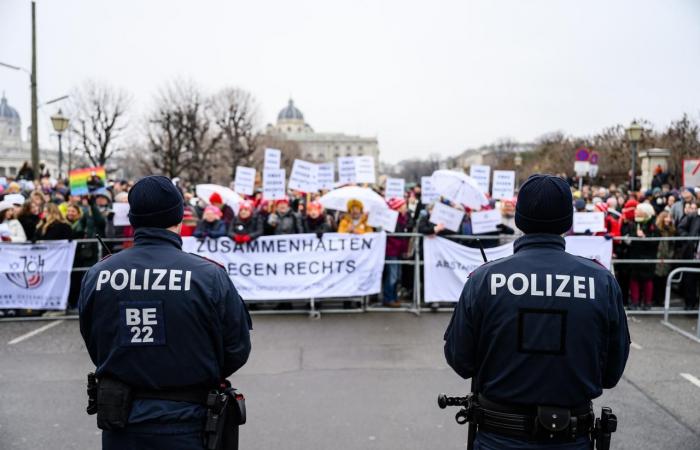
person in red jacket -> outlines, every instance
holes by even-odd
[[[401,279],[401,264],[385,264],[383,288],[383,305],[390,307],[400,307],[400,303],[397,298],[398,284]],[[395,232],[403,233],[411,231],[413,227],[413,221],[411,215],[408,210],[406,200],[402,198],[392,198],[388,203],[390,208],[399,212]],[[386,261],[398,261],[405,258],[409,248],[409,238],[401,237],[388,236],[386,246]]]

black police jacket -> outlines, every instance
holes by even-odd
[[[154,228],[138,228],[135,233],[135,245],[98,263],[89,270],[83,280],[79,299],[80,329],[98,376],[108,374],[134,387],[146,389],[162,389],[186,386],[212,387],[245,365],[251,349],[249,333],[251,321],[246,308],[226,272],[220,265],[181,250],[181,237],[167,230]]]
[[[602,388],[613,388],[621,377],[628,357],[630,340],[620,289],[611,272],[594,261],[566,253],[564,239],[557,235],[535,234],[521,237],[514,244],[514,255],[483,265],[470,275],[445,335],[445,354],[448,364],[463,378],[475,377],[477,390],[491,400],[522,405],[547,405],[569,407],[580,405],[602,394]]]

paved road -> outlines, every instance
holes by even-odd
[[[325,315],[318,321],[299,316],[255,316],[254,349],[250,362],[233,380],[249,397],[249,422],[242,431],[242,449],[335,449],[464,449],[467,428],[456,425],[452,412],[437,409],[435,399],[438,392],[464,393],[468,386],[443,363],[441,339],[450,315],[425,313],[421,316],[375,313],[364,315]],[[64,321],[16,343],[7,343],[52,322],[0,322],[0,449],[99,449],[99,436],[93,417],[85,416],[85,373],[92,368],[79,335],[76,321]],[[629,322],[635,345],[624,378],[616,389],[605,393],[596,405],[611,405],[620,417],[620,431],[614,435],[614,449],[700,449],[700,388],[680,374],[688,374],[700,379],[700,345],[667,330],[659,324],[658,318],[646,317]],[[674,320],[690,330],[694,322],[681,318]]]

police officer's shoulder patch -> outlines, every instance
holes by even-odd
[[[223,269],[225,269],[225,266],[222,264],[216,261],[201,255],[194,253],[190,253],[190,254],[198,257],[216,265]]]
[[[166,344],[165,326],[162,300],[154,300],[152,301],[123,301],[119,302],[119,338],[120,346],[154,346]]]

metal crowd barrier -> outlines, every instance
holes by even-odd
[[[665,291],[665,297],[662,324],[668,328],[690,339],[700,343],[700,309],[697,311],[671,311],[670,305],[671,289],[672,282],[678,282],[682,281],[682,273],[700,273],[700,268],[679,267],[679,268],[674,269],[668,274]],[[696,336],[669,322],[669,315],[675,312],[675,313],[698,314],[698,322],[696,326]],[[675,274],[681,275],[679,277],[674,279]]]

